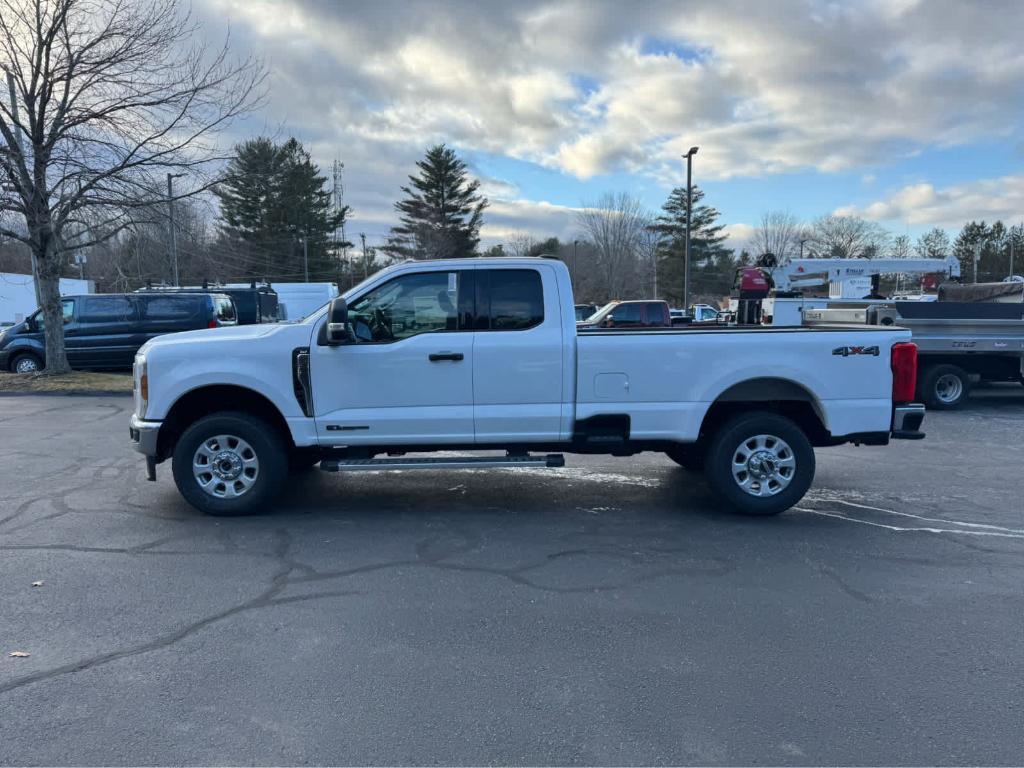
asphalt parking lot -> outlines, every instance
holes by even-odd
[[[1020,764],[1024,759],[1024,508],[1020,485],[1024,456],[1024,389],[982,391],[963,412],[928,414],[924,442],[821,450],[816,485],[800,508],[773,519],[744,519],[721,511],[698,479],[656,454],[627,459],[569,457],[565,470],[332,475],[318,472],[292,482],[279,510],[255,518],[203,518],[180,500],[164,464],[157,484],[148,483],[127,438],[128,397],[0,397],[0,762],[7,764],[488,764]]]

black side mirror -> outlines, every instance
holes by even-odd
[[[346,299],[341,296],[330,301],[326,326],[326,341],[328,346],[336,346],[349,343],[350,339],[348,331],[348,312]]]

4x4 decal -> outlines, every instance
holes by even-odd
[[[853,355],[871,355],[876,357],[880,355],[880,350],[878,346],[846,346],[834,348],[831,355],[847,357]]]

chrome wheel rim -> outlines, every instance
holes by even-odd
[[[788,487],[795,475],[796,461],[792,448],[782,439],[774,435],[762,434],[744,439],[732,453],[732,474],[737,485],[747,494],[757,497],[768,497],[776,495]]]
[[[28,373],[37,372],[39,369],[38,363],[32,358],[26,357],[17,361],[16,366],[16,372],[21,373]]]
[[[936,381],[935,386],[935,393],[936,397],[939,401],[947,404],[955,402],[963,395],[963,383],[959,376],[949,373],[941,375]]]
[[[195,480],[203,491],[216,498],[237,498],[249,492],[259,477],[259,461],[256,452],[246,441],[236,436],[224,434],[205,439],[196,450],[193,459],[193,472]]]

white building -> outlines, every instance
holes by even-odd
[[[23,274],[0,272],[0,327],[20,322],[37,309],[37,305],[32,276]],[[68,278],[60,278],[60,291],[62,295],[73,295],[96,292],[94,281]]]

